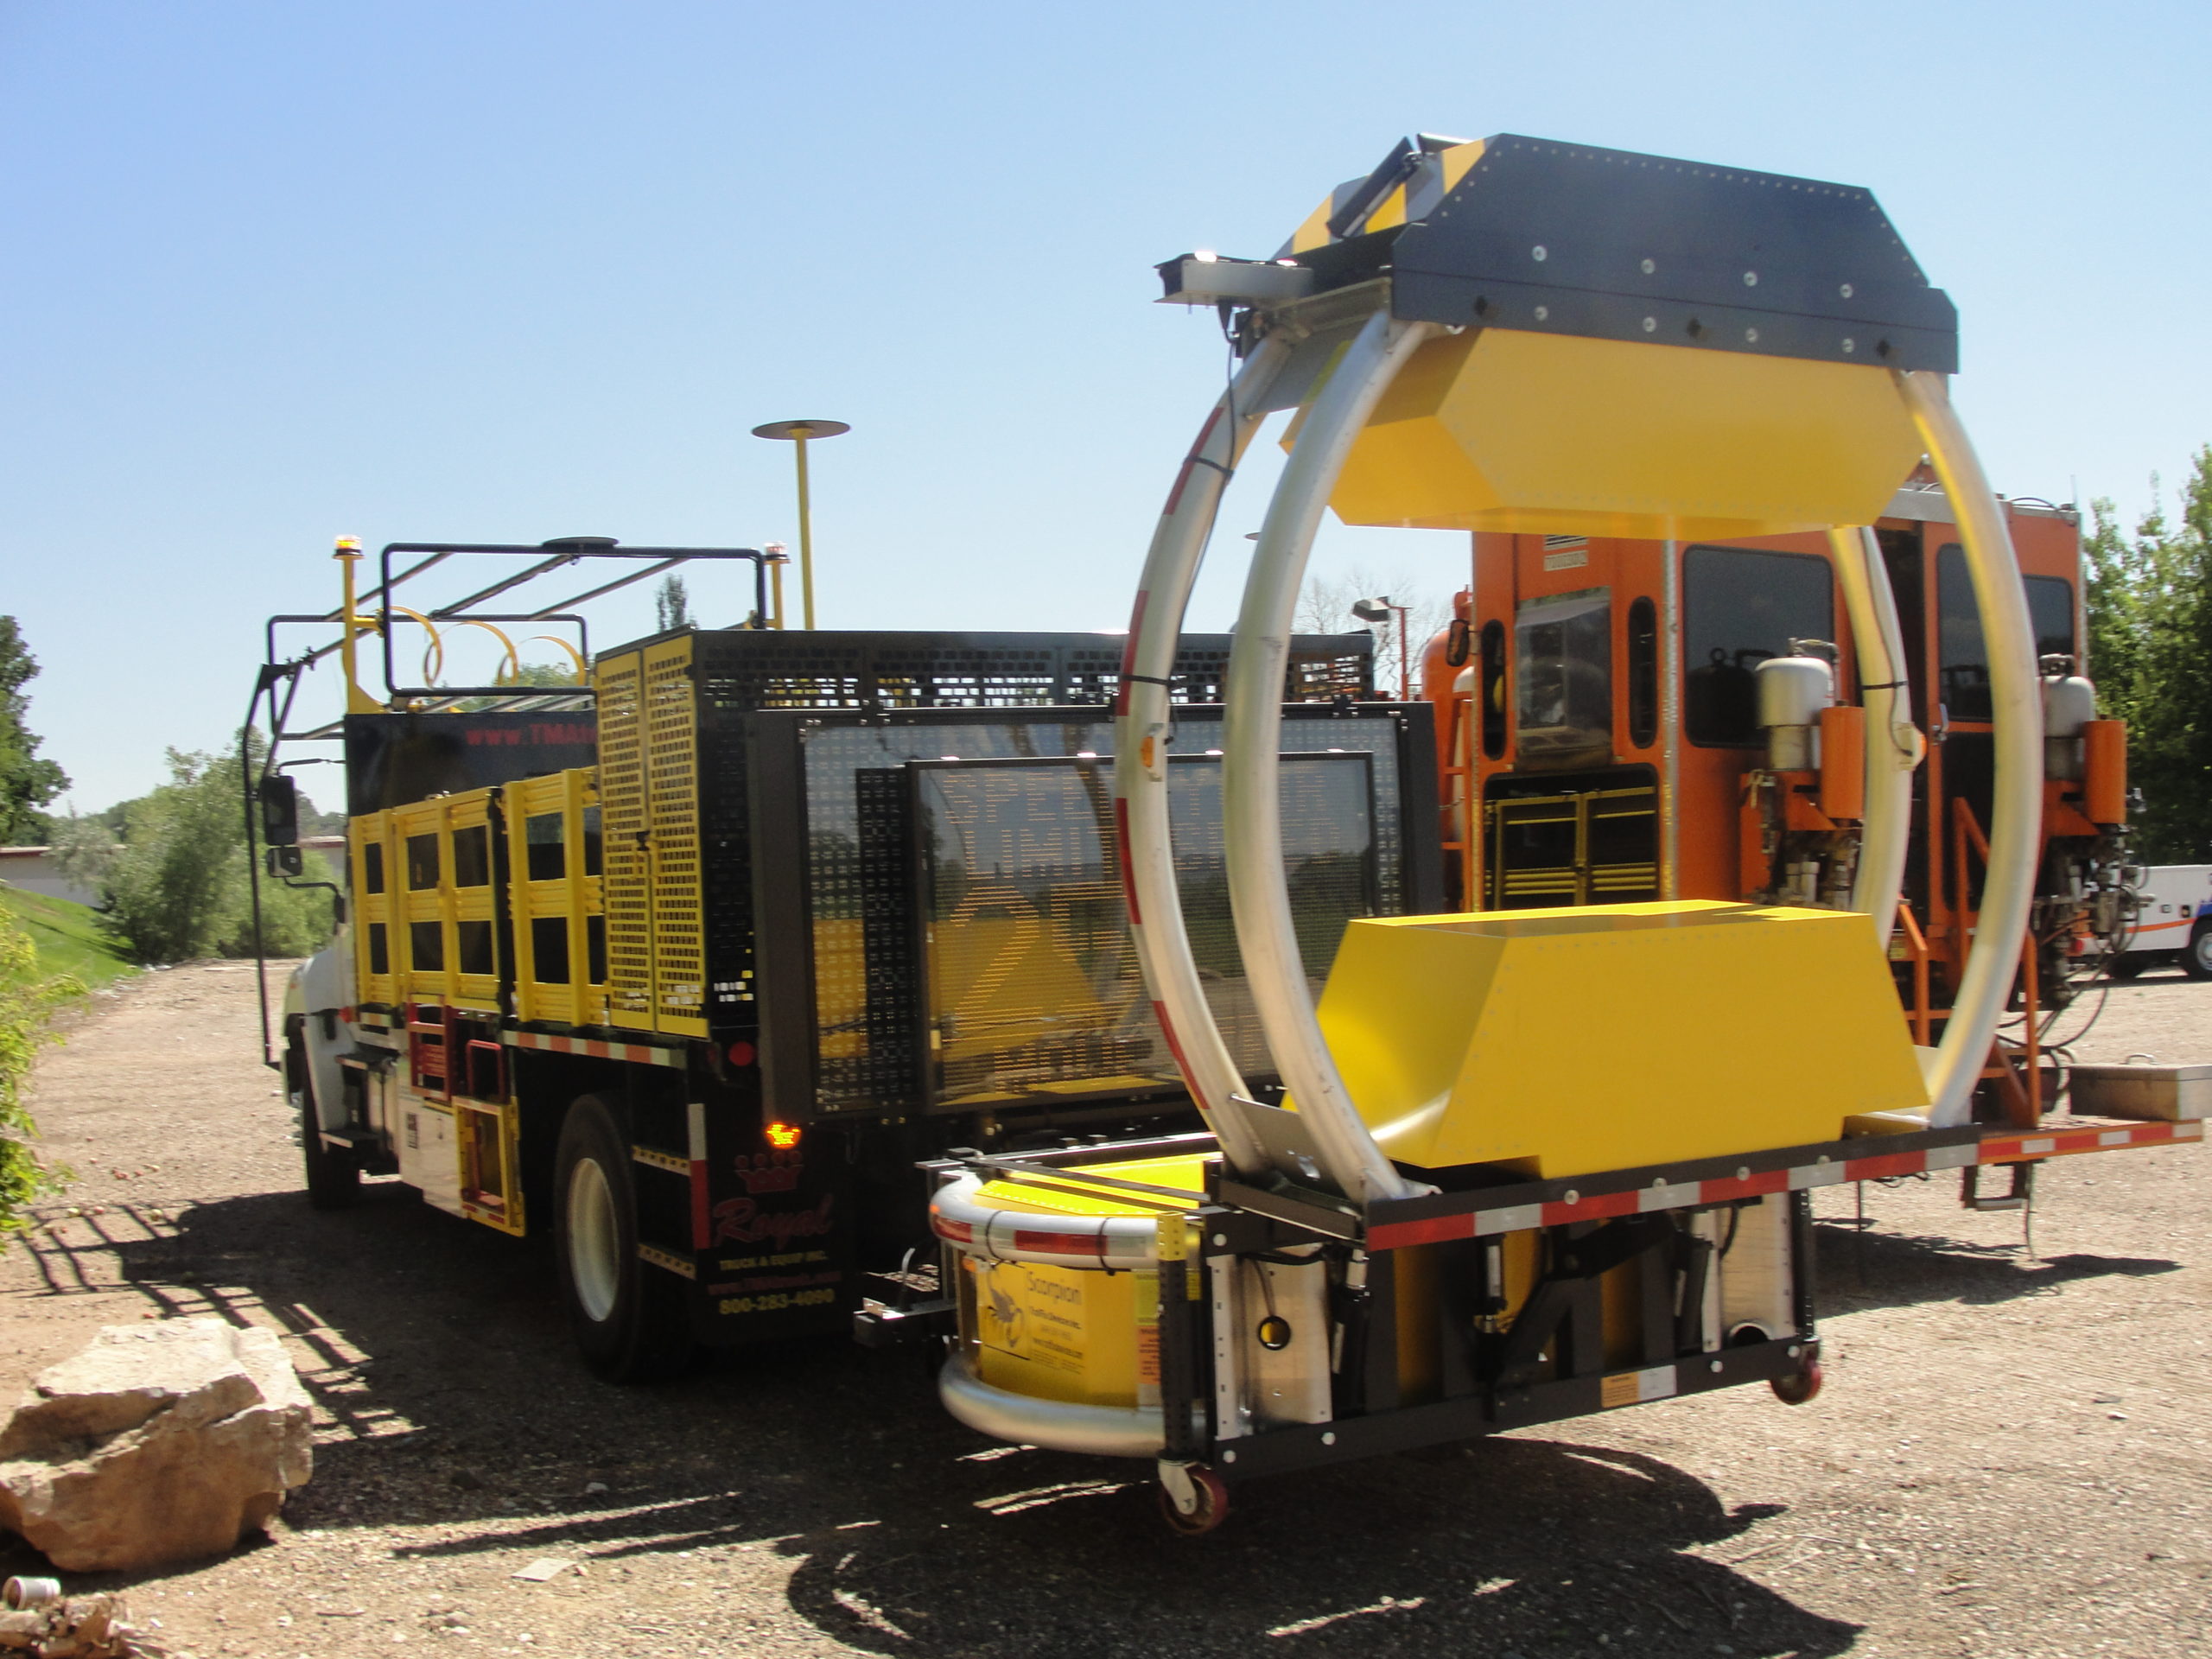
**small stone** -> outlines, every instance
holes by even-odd
[[[595,1480],[588,1483],[584,1490],[586,1496],[604,1494],[609,1491],[610,1488],[606,1483]]]
[[[2127,1421],[2126,1414],[2116,1410],[2107,1414],[2108,1420],[2115,1421]]]
[[[467,1469],[455,1469],[448,1477],[449,1484],[455,1488],[465,1491],[479,1491],[484,1489],[485,1484],[481,1478]]]

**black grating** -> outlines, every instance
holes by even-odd
[[[1054,1033],[1042,1028],[1000,1046],[979,1074],[931,1078],[922,1061],[930,980],[915,913],[924,900],[914,861],[912,772],[951,763],[1017,763],[1096,757],[1051,785],[1064,792],[1079,781],[1094,807],[1110,796],[1111,720],[1102,709],[1067,709],[1001,720],[979,712],[777,717],[755,723],[760,744],[795,748],[790,806],[763,878],[794,900],[782,928],[806,941],[814,983],[803,992],[779,972],[772,1042],[779,1057],[772,1085],[785,1109],[829,1113],[900,1111],[969,1104],[983,1090],[1027,1099],[1025,1090],[1078,1099],[1109,1074],[1121,1091],[1175,1086],[1147,1012],[1123,1007],[1134,963],[1118,963],[1099,994],[1130,1019],[1103,1018],[1095,1007]],[[1306,964],[1319,983],[1348,915],[1404,913],[1427,902],[1408,865],[1406,826],[1433,818],[1427,805],[1409,804],[1405,712],[1370,702],[1342,709],[1308,704],[1286,709],[1283,750],[1315,761],[1286,767],[1286,789],[1316,793],[1316,779],[1356,766],[1364,811],[1348,813],[1341,800],[1305,817],[1344,839],[1313,848],[1317,861],[1287,873],[1313,888]],[[1256,1069],[1262,1054],[1242,994],[1220,861],[1217,766],[1206,763],[1223,741],[1219,709],[1187,708],[1178,720],[1174,753],[1190,769],[1172,798],[1187,917],[1205,969],[1222,980],[1224,1027]],[[1114,855],[1093,815],[1086,832],[1072,813],[1041,813],[1022,858],[1043,869],[1055,861],[1110,870]],[[1343,854],[1357,843],[1357,891],[1344,887]],[[1121,929],[1118,883],[1109,880],[1112,928]],[[1089,1069],[1119,1057],[1130,1063],[1112,1075]],[[1295,828],[1287,822],[1294,862],[1304,856]]]
[[[747,716],[766,710],[875,710],[1098,705],[1082,718],[1108,726],[1100,711],[1118,689],[1123,641],[1119,636],[1081,633],[951,633],[720,630],[694,634],[692,671],[699,722],[699,790],[709,1022],[718,1034],[750,1037],[758,1028]],[[1293,637],[1286,695],[1298,702],[1372,695],[1372,638],[1361,632]],[[1231,642],[1229,635],[1185,635],[1178,658],[1173,695],[1178,702],[1219,702]],[[849,894],[823,895],[833,905],[851,904],[856,926],[862,897],[856,886]],[[638,650],[632,644],[602,655]]]

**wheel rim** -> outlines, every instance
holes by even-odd
[[[2212,973],[2212,931],[2207,931],[2197,935],[2191,944],[2191,950],[2199,968]]]
[[[572,1168],[567,1197],[566,1215],[569,1266],[578,1303],[587,1318],[594,1323],[604,1322],[616,1305],[619,1286],[618,1231],[613,1192],[605,1172],[595,1160],[585,1157]]]

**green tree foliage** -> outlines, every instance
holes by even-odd
[[[2093,503],[2094,530],[2085,544],[2090,672],[2097,683],[2102,712],[2129,722],[2130,785],[2142,792],[2144,806],[2134,817],[2132,838],[2136,852],[2151,863],[2193,862],[2212,860],[2212,446],[2198,451],[2176,517],[2159,505],[2140,521],[2132,539],[2121,533],[2108,499]]]
[[[22,1228],[28,1206],[41,1195],[58,1187],[61,1172],[48,1168],[39,1160],[30,1143],[35,1129],[24,1103],[23,1093],[37,1049],[50,1038],[46,1020],[54,1004],[83,988],[68,977],[48,977],[41,973],[32,939],[5,909],[0,909],[0,1237]]]
[[[665,577],[656,590],[655,598],[658,632],[668,632],[695,625],[689,608],[687,586],[680,575],[672,574]]]
[[[79,820],[64,832],[64,868],[99,887],[106,900],[103,922],[135,961],[151,963],[254,954],[255,938],[251,904],[239,759],[236,753],[219,755],[168,751],[171,782],[120,808],[124,821],[121,839],[101,843],[97,820]],[[288,887],[265,874],[262,880],[263,947],[272,957],[303,956],[321,948],[331,932],[331,895],[327,890]],[[316,855],[309,855],[308,876],[319,878],[326,874]],[[313,809],[303,803],[303,820]]]
[[[39,809],[68,787],[68,779],[56,763],[36,756],[41,740],[29,732],[23,721],[29,703],[22,688],[40,669],[24,645],[15,618],[0,615],[0,842],[18,842],[43,838],[47,821]]]

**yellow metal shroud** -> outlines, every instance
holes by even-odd
[[[1488,327],[1438,339],[1421,347],[1385,394],[1356,442],[1330,502],[1346,524],[1676,539],[1740,537],[1872,522],[1918,461],[1923,447],[1885,368]]]
[[[1420,1168],[1505,1162],[1548,1179],[1837,1140],[1853,1115],[1924,1107],[1928,1096],[1870,918],[1845,912],[1689,901],[1354,921],[1347,931],[1319,1007],[1319,1019],[1351,1097],[1387,1154]]]

